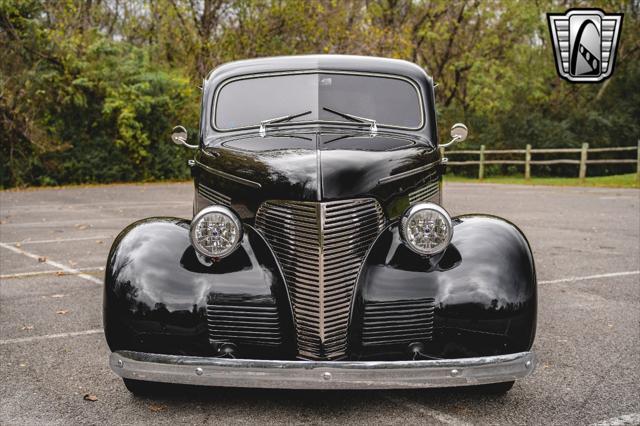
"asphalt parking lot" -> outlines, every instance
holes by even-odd
[[[150,216],[191,217],[192,184],[122,185],[0,192],[0,424],[194,423],[251,424],[275,423],[452,424],[609,424],[640,423],[640,190],[533,187],[497,185],[447,184],[443,202],[452,214],[484,212],[502,216],[518,224],[527,235],[534,251],[539,282],[538,333],[534,347],[540,363],[534,375],[517,383],[507,396],[490,396],[463,390],[336,391],[286,391],[208,388],[187,389],[175,397],[134,398],[107,366],[108,349],[102,333],[102,272],[111,242],[120,230],[133,221]],[[95,401],[84,400],[86,393],[95,396]]]

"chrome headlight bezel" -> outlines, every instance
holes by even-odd
[[[443,252],[449,245],[453,236],[453,224],[450,216],[446,210],[437,204],[431,203],[418,203],[411,206],[405,211],[400,220],[400,234],[405,245],[414,252],[422,256],[433,256]],[[416,245],[408,234],[408,227],[413,216],[418,213],[425,210],[429,210],[434,212],[442,218],[447,230],[447,234],[441,243],[434,247],[430,248],[423,248]]]
[[[226,257],[233,253],[241,243],[243,236],[243,229],[241,221],[235,213],[230,209],[224,206],[218,205],[214,205],[206,207],[196,214],[191,222],[191,225],[189,234],[191,243],[194,248],[199,254],[208,258],[218,259]],[[202,246],[198,241],[197,234],[198,228],[206,217],[212,214],[219,214],[224,216],[235,228],[235,239],[228,248],[223,251],[218,253],[214,253]]]

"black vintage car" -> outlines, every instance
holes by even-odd
[[[129,225],[115,240],[107,261],[104,298],[104,330],[111,351],[110,364],[132,392],[147,391],[154,382],[247,387],[355,389],[484,385],[487,390],[503,392],[535,368],[535,356],[530,350],[535,336],[537,303],[534,261],[526,238],[514,224],[486,214],[451,217],[442,206],[441,179],[446,164],[437,137],[433,80],[419,67],[406,61],[367,57],[320,55],[245,60],[220,66],[204,81],[198,144],[189,146],[185,128],[174,128],[173,141],[196,150],[190,165],[195,185],[194,218],[152,217]],[[453,126],[451,143],[466,138],[467,129],[461,123]]]

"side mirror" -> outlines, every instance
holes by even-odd
[[[452,126],[450,133],[452,140],[446,144],[442,144],[439,146],[445,148],[457,142],[461,142],[467,139],[468,133],[468,129],[463,123],[457,123]]]
[[[187,143],[188,137],[188,133],[185,127],[179,125],[174,127],[171,135],[171,139],[175,144],[179,145],[183,145],[189,148],[195,149],[199,147],[196,145],[191,145]]]

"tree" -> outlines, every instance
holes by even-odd
[[[0,64],[0,90],[1,186],[179,178],[186,176],[185,152],[165,142],[171,125],[183,123],[195,130],[200,92],[196,88],[214,67],[232,60],[265,56],[319,53],[376,55],[410,60],[425,68],[434,78],[441,137],[446,140],[451,123],[464,120],[471,130],[467,146],[515,147],[578,146],[585,141],[594,146],[634,144],[640,134],[639,61],[638,1],[602,0],[586,6],[625,12],[615,74],[603,84],[575,85],[560,79],[556,73],[545,13],[564,11],[577,4],[562,0],[517,1],[513,0],[133,0],[0,0],[0,45],[4,60]],[[574,169],[558,166],[549,173],[574,173]],[[600,172],[625,171],[622,165]]]

